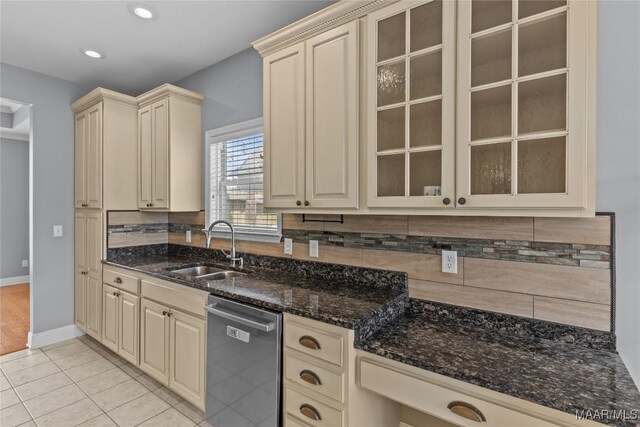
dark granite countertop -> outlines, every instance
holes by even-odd
[[[248,275],[221,280],[211,280],[190,278],[170,271],[179,268],[205,264],[229,270],[229,263],[205,257],[199,258],[197,252],[193,253],[151,255],[147,253],[130,253],[125,256],[115,256],[103,261],[104,264],[126,269],[194,288],[207,291],[214,295],[227,298],[280,312],[286,312],[354,330],[356,342],[362,340],[404,312],[408,299],[406,289],[381,286],[368,286],[365,290],[366,283],[355,283],[349,280],[337,281],[328,276],[320,280],[317,275],[309,275],[304,269],[298,270],[290,265],[287,271],[265,268],[264,260],[260,266],[251,265],[243,270]],[[386,272],[371,270],[368,275],[356,270],[359,278],[368,276],[370,280],[384,281],[384,277],[376,276]]]
[[[479,315],[472,309],[466,316],[463,309],[440,304],[424,303],[412,300],[410,309],[402,316],[361,343],[356,346],[365,351],[469,383],[572,414],[583,410],[600,411],[625,410],[628,416],[640,413],[640,394],[619,355],[614,351],[567,343],[561,339],[550,339],[511,333],[521,328],[515,324],[502,330],[480,326],[478,320],[465,318]],[[593,419],[606,424],[625,425],[636,425],[640,420]]]

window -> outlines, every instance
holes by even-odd
[[[208,200],[205,207],[207,222],[207,227],[216,220],[227,220],[235,226],[237,239],[264,241],[279,241],[281,234],[280,215],[276,213],[264,213],[263,208],[263,138],[262,119],[260,118],[213,130],[206,132],[207,166],[207,190]],[[219,225],[213,230],[223,238],[230,234],[227,226]]]

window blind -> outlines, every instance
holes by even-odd
[[[210,196],[209,223],[222,219],[231,222],[239,233],[267,234],[278,234],[278,213],[264,213],[263,208],[263,134],[257,134],[240,138],[211,142],[210,151]],[[224,231],[229,231],[225,226],[217,226],[215,230]]]

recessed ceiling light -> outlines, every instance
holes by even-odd
[[[96,59],[102,59],[106,56],[102,54],[101,53],[94,50],[88,49],[81,49],[81,52],[85,55],[91,58]]]
[[[132,14],[142,19],[147,20],[153,20],[157,19],[156,14],[148,7],[144,5],[140,4],[129,4],[128,9]]]

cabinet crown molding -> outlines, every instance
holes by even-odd
[[[116,92],[105,88],[98,87],[74,102],[71,106],[75,114],[76,113],[94,105],[104,100],[110,100],[133,106],[137,106],[137,101],[135,97]]]
[[[139,107],[144,106],[162,97],[172,95],[177,96],[187,101],[200,105],[205,97],[202,94],[182,88],[167,83],[142,94],[137,97],[137,102]]]
[[[336,3],[270,34],[252,43],[252,46],[263,56],[282,49],[324,31],[361,17],[373,11],[398,1],[400,0],[342,0]]]

